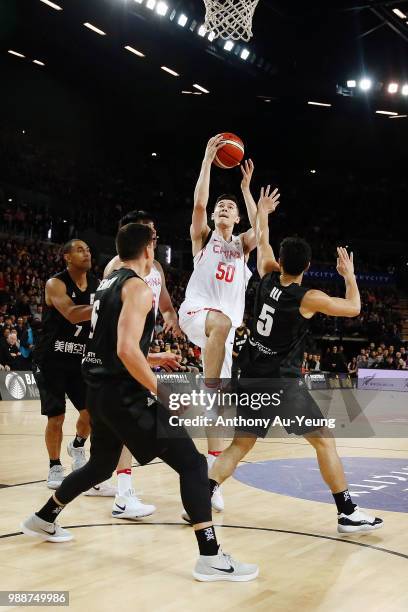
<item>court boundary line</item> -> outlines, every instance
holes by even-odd
[[[408,555],[400,552],[373,545],[344,538],[304,532],[271,528],[239,525],[227,525],[213,524],[216,528],[239,529],[244,529],[248,530],[269,532],[283,534],[296,535],[321,539],[358,546],[381,552],[402,558],[408,560]],[[96,527],[115,526],[121,527],[126,526],[142,527],[145,526],[178,526],[189,527],[186,523],[174,522],[124,522],[122,523],[104,523],[77,525],[72,525],[64,526],[65,529],[76,529]],[[23,531],[0,535],[0,539],[8,538],[23,535]]]

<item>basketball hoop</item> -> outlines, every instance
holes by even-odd
[[[206,8],[205,23],[205,27],[208,32],[212,33],[213,38],[218,38],[249,41],[252,36],[252,22],[254,13],[259,0],[203,0]]]

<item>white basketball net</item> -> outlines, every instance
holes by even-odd
[[[252,36],[252,22],[254,13],[259,0],[203,0],[206,7],[205,24],[206,31],[213,33],[214,38],[219,38],[237,40],[241,39],[247,42]]]

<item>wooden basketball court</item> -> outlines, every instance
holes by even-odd
[[[260,577],[251,583],[198,583],[190,576],[198,553],[191,528],[181,521],[177,476],[160,461],[133,470],[135,487],[144,501],[157,505],[157,513],[139,522],[113,519],[111,515],[112,498],[80,497],[65,509],[59,520],[60,524],[71,529],[76,539],[64,544],[42,543],[21,535],[19,523],[48,499],[50,492],[45,485],[48,463],[43,435],[45,424],[37,401],[17,402],[2,401],[0,407],[0,590],[69,590],[71,611],[182,611],[271,610],[400,612],[408,610],[408,511],[371,510],[386,521],[383,529],[367,535],[344,537],[336,532],[336,514],[334,505],[274,493],[231,479],[224,487],[226,511],[214,516],[218,536],[224,550],[243,560],[260,564]],[[346,457],[369,457],[408,460],[408,442],[404,439],[345,439],[338,442],[340,454]],[[313,450],[303,440],[292,438],[260,440],[246,460],[252,463],[280,459],[314,458]],[[69,404],[65,423],[62,459],[68,473],[71,462],[66,453],[66,442],[73,437],[76,412]],[[301,483],[303,475],[300,471],[296,476]]]

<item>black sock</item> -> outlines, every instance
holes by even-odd
[[[211,526],[195,531],[195,533],[199,547],[200,555],[209,556],[213,556],[218,554],[219,547],[217,541],[215,531],[213,526]]]
[[[343,513],[349,515],[353,513],[355,509],[356,505],[352,502],[350,494],[348,489],[344,490],[344,491],[334,494],[333,495],[335,502],[337,507],[338,513]]]
[[[210,497],[212,497],[212,496],[216,490],[220,485],[214,480],[210,478],[209,480],[210,492]]]
[[[56,459],[52,460],[50,458],[50,468],[54,467],[56,465],[61,465],[60,459]]]
[[[39,511],[35,513],[38,517],[46,521],[51,523],[55,521],[57,517],[60,512],[64,507],[56,503],[52,496],[48,501]]]
[[[87,438],[83,438],[81,437],[77,434],[73,442],[73,446],[74,448],[83,447],[85,443]]]

